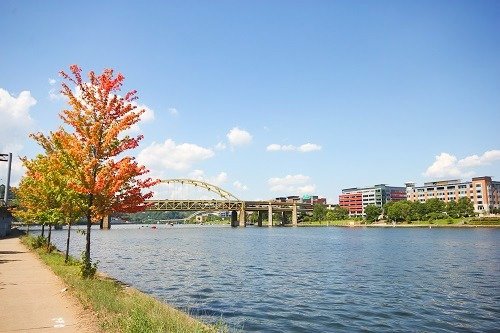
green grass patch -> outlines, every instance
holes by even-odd
[[[358,225],[363,223],[363,221],[345,220],[336,220],[334,221],[306,221],[298,223],[298,226],[306,227],[321,226],[343,226]]]
[[[500,216],[492,216],[490,217],[486,217],[474,218],[468,223],[475,225],[493,226],[497,226],[500,225]]]
[[[54,273],[62,279],[70,290],[80,301],[85,308],[91,310],[96,316],[103,331],[108,332],[135,332],[139,333],[168,332],[227,332],[228,328],[224,324],[216,325],[207,325],[195,319],[184,313],[132,288],[127,287],[118,281],[99,275],[90,279],[81,279],[79,262],[72,258],[67,265],[64,261],[64,255],[56,251],[48,254],[43,247],[36,249],[32,247],[34,237],[26,236],[22,238],[22,242],[39,255],[42,261],[50,267]]]

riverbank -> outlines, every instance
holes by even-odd
[[[298,226],[305,227],[326,227],[330,226],[341,227],[362,227],[385,228],[389,227],[406,228],[479,228],[477,227],[486,228],[500,228],[500,217],[498,218],[491,219],[473,218],[451,219],[443,219],[428,221],[417,221],[393,223],[385,221],[375,222],[372,223],[358,220],[348,220],[326,221],[316,221],[304,223],[299,223]]]
[[[176,309],[169,306],[139,291],[111,278],[99,274],[93,279],[80,279],[80,268],[77,261],[72,259],[70,264],[65,264],[63,255],[59,252],[46,253],[44,250],[31,248],[32,253],[28,252],[25,246],[23,252],[32,255],[36,253],[39,259],[50,268],[49,273],[55,273],[65,285],[57,290],[63,290],[77,300],[78,305],[81,310],[93,314],[90,323],[94,326],[88,330],[78,329],[74,332],[214,332],[223,331],[224,327],[209,326]],[[31,276],[36,284],[39,269],[34,266],[33,270],[27,269],[23,275]],[[33,238],[23,237],[22,241],[27,245],[31,243]],[[36,293],[32,293],[31,297],[36,304],[39,300]],[[51,295],[47,295],[48,300],[53,297]],[[20,243],[17,239],[10,240]],[[56,305],[60,300],[55,300]],[[40,261],[36,260],[41,265]]]

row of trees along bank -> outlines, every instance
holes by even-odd
[[[145,109],[137,109],[135,89],[122,96],[118,95],[125,77],[121,74],[115,75],[112,69],[106,69],[99,76],[92,71],[88,72],[88,81],[84,81],[81,69],[76,65],[71,65],[69,74],[61,70],[62,79],[61,94],[67,99],[68,108],[61,111],[59,115],[63,122],[62,126],[49,134],[37,133],[30,135],[45,151],[32,159],[22,158],[26,171],[17,190],[18,207],[13,211],[16,217],[26,223],[43,223],[49,225],[49,245],[52,225],[64,224],[68,225],[67,253],[69,246],[71,224],[82,218],[86,220],[86,245],[82,260],[82,277],[90,277],[96,270],[91,261],[91,225],[99,222],[106,216],[116,212],[137,212],[145,209],[145,200],[152,196],[152,192],[144,191],[159,182],[143,176],[149,171],[144,167],[138,164],[133,157],[127,156],[126,152],[137,147],[143,136],[132,137],[124,132],[138,122]]]
[[[365,208],[366,220],[372,222],[378,220],[382,212],[385,218],[391,221],[398,222],[424,221],[441,219],[446,218],[457,218],[474,216],[474,209],[472,201],[467,197],[463,197],[456,201],[445,202],[435,197],[424,202],[414,201],[391,201],[385,204],[383,209],[374,205],[369,205]]]

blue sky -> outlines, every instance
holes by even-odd
[[[29,132],[54,130],[61,122],[57,115],[66,103],[57,93],[61,82],[57,72],[77,63],[86,71],[113,68],[126,76],[124,90],[137,89],[140,103],[149,110],[139,126],[145,137],[135,155],[158,177],[166,179],[184,177],[203,179],[221,186],[243,199],[265,199],[283,195],[318,194],[335,203],[342,188],[378,184],[402,185],[410,180],[420,183],[430,180],[488,175],[500,178],[500,2],[493,1],[150,1],[146,3],[119,1],[64,2],[60,1],[0,1],[0,30],[3,34],[0,50],[0,123],[6,133],[0,142],[0,150],[13,152],[15,156],[33,156],[40,150],[27,136]],[[16,184],[23,171],[16,161],[13,176]],[[5,182],[5,163],[0,168],[0,182]]]

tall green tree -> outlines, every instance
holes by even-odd
[[[316,203],[313,207],[313,220],[316,221],[324,221],[326,217],[327,211],[326,207],[322,204]]]
[[[460,217],[467,217],[474,216],[474,207],[472,201],[467,197],[460,197],[457,203],[457,210]]]
[[[460,213],[458,208],[458,204],[456,201],[452,200],[451,200],[446,203],[446,212],[449,217],[456,218],[460,217]]]
[[[373,222],[377,220],[379,220],[378,219],[382,212],[382,209],[379,207],[375,205],[367,205],[364,209],[365,217],[367,221]]]

